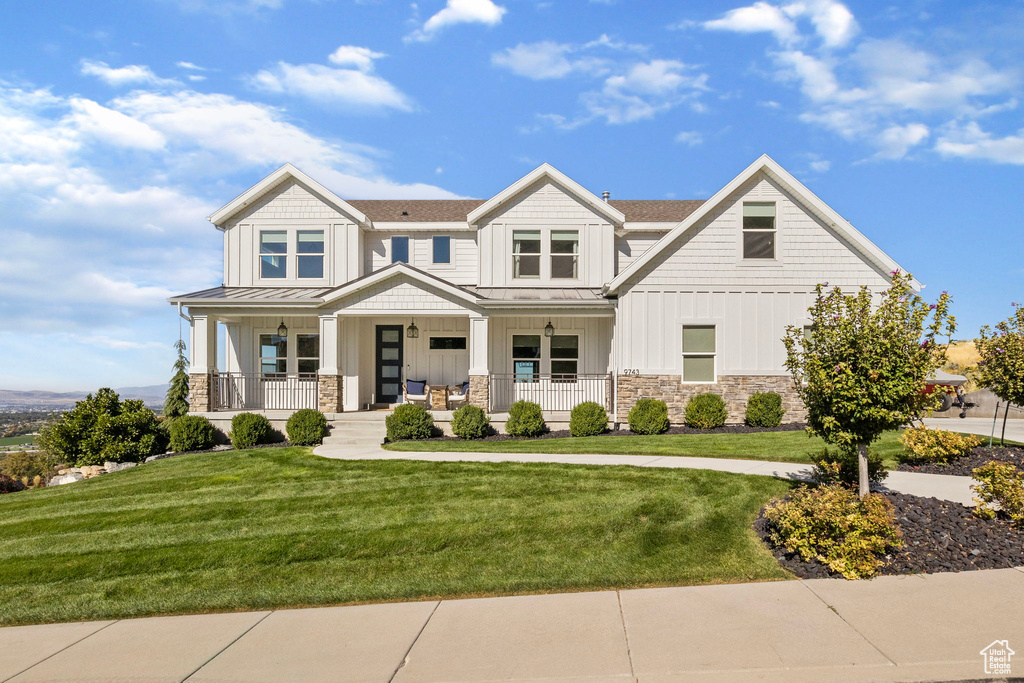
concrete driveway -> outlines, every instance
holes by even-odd
[[[966,418],[926,418],[923,422],[929,427],[944,429],[981,435],[985,437],[985,445],[993,431],[993,418],[980,418],[968,417]],[[1006,431],[1005,438],[1020,443],[1024,443],[1024,419],[1007,419],[1006,424]],[[1002,416],[996,420],[995,429],[995,440],[998,444],[1002,431],[1003,423]]]

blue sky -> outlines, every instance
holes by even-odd
[[[848,3],[820,0],[695,3],[624,0],[227,0],[142,0],[131,2],[6,3],[0,35],[0,327],[0,388],[87,389],[163,382],[169,374],[179,321],[164,297],[220,283],[220,238],[204,217],[285,161],[295,164],[344,197],[489,197],[545,160],[596,192],[608,190],[617,198],[707,198],[763,152],[771,155],[928,286],[925,295],[953,292],[962,338],[1009,315],[1011,301],[1024,299],[1021,204],[1024,175],[1024,124],[1019,101],[1024,83],[1024,4],[940,2]]]

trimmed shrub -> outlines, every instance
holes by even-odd
[[[271,425],[265,416],[247,412],[235,415],[231,422],[231,431],[228,436],[234,449],[247,449],[267,441],[271,431]]]
[[[745,414],[745,421],[750,426],[768,428],[778,427],[781,423],[785,411],[782,407],[782,398],[777,392],[758,392],[750,396],[747,403]]]
[[[477,406],[466,404],[453,412],[451,423],[453,434],[463,439],[478,439],[488,435],[490,428],[489,419],[484,410]]]
[[[655,399],[639,399],[629,412],[627,420],[631,432],[644,435],[659,434],[668,430],[669,425],[667,404],[663,401]]]
[[[297,446],[312,446],[321,444],[327,432],[327,421],[325,415],[316,409],[300,409],[291,415],[286,424],[286,431],[290,444]]]
[[[688,427],[700,429],[709,429],[724,426],[727,416],[725,401],[718,395],[713,393],[700,393],[690,398],[686,405],[685,412],[685,422]]]
[[[974,511],[977,516],[984,519],[993,519],[1000,510],[1013,521],[1015,526],[1024,528],[1024,473],[1011,463],[992,461],[972,470],[972,477],[980,483],[972,485],[972,490],[978,495],[973,499],[976,504]]]
[[[769,524],[769,535],[774,542],[801,556],[805,561],[816,560],[848,579],[866,578],[875,574],[885,563],[885,553],[902,545],[901,535],[897,526],[894,508],[886,498],[874,493],[860,500],[854,491],[838,485],[815,487],[799,486],[786,498],[771,502],[765,509],[764,515]]]
[[[31,481],[38,476],[44,482],[55,475],[55,465],[59,464],[55,457],[43,452],[13,452],[0,459],[0,474],[19,480],[27,479]]]
[[[570,416],[570,434],[574,437],[583,437],[601,434],[607,431],[608,416],[604,407],[595,402],[585,402],[573,407]]]
[[[506,424],[506,433],[512,436],[523,437],[535,437],[544,433],[547,429],[541,408],[538,404],[524,400],[518,400],[509,408],[509,418]]]
[[[936,429],[929,429],[923,426],[905,429],[899,439],[907,450],[903,460],[913,463],[924,463],[947,464],[970,453],[972,449],[980,445],[983,441],[976,435],[963,435],[946,430]]]
[[[420,439],[426,439],[432,437],[434,426],[433,416],[422,406],[406,403],[396,407],[391,415],[387,416],[386,421],[387,440],[391,441]]]
[[[121,462],[142,460],[148,456],[164,452],[167,445],[166,433],[159,428],[156,415],[139,400],[121,401],[117,393],[108,388],[104,388],[76,403],[74,408],[62,414],[58,420],[45,426],[36,442],[40,448],[58,460],[75,466],[98,465],[106,461]]]
[[[26,489],[27,487],[20,481],[6,475],[0,474],[0,494],[18,492]]]
[[[855,447],[848,450],[826,448],[821,451],[809,454],[815,465],[811,474],[812,478],[820,484],[827,485],[835,484],[857,489],[859,482],[859,474],[858,455]],[[876,483],[883,481],[888,475],[888,471],[884,467],[882,457],[874,453],[869,448],[867,457],[869,481]]]
[[[177,452],[181,452],[205,450],[211,448],[214,443],[214,428],[211,422],[205,417],[193,415],[185,415],[174,419],[170,428],[170,450]]]

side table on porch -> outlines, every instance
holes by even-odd
[[[441,411],[447,410],[448,406],[447,400],[448,398],[448,387],[445,385],[435,387],[431,387],[431,409]]]

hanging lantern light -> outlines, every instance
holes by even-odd
[[[415,323],[414,318],[412,322],[407,329],[407,337],[411,339],[419,338],[419,331]]]
[[[288,330],[283,320],[277,329],[277,335],[283,338],[287,338]]]
[[[549,319],[549,321],[544,328],[544,335],[549,338],[553,336],[555,332],[555,329],[552,324]]]

